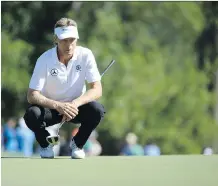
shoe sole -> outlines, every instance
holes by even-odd
[[[71,159],[84,159],[86,157],[82,158],[76,158],[71,156]]]
[[[54,159],[54,157],[41,157],[41,159]]]

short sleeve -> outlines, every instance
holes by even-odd
[[[97,64],[95,60],[95,58],[91,50],[88,52],[87,61],[86,75],[86,79],[88,83],[92,83],[93,82],[99,81],[101,80],[101,76],[98,69]]]
[[[37,61],[35,67],[30,81],[29,88],[36,90],[37,90],[41,91],[43,88],[45,83],[46,77],[46,60],[45,62],[41,56]]]

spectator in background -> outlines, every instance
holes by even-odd
[[[152,141],[154,140],[148,140],[148,143],[145,145],[144,150],[145,155],[150,156],[159,156],[161,153],[160,148]]]
[[[4,151],[4,141],[3,128],[1,124],[1,126],[1,151]]]
[[[205,146],[202,150],[202,154],[205,155],[213,155],[213,151],[212,147],[208,146],[206,148]]]
[[[17,133],[18,140],[19,144],[20,150],[23,154],[25,157],[29,157],[32,156],[33,152],[33,149],[35,140],[35,136],[33,132],[27,127],[25,122],[23,118],[20,118],[18,122]]]
[[[16,127],[16,123],[15,119],[11,118],[6,122],[6,123],[3,128],[4,145],[4,150],[8,152],[18,152],[19,150],[19,146],[17,136]]]
[[[98,135],[97,131],[94,130],[91,134],[89,138],[84,146],[84,151],[86,152],[87,156],[98,156],[100,155],[102,151],[102,147],[98,140],[97,141]]]
[[[137,137],[134,133],[128,133],[126,136],[125,140],[125,144],[123,148],[122,147],[120,155],[131,156],[137,156],[144,155],[143,147],[141,145],[137,143],[138,138]]]

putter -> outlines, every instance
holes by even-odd
[[[59,141],[60,137],[58,134],[59,132],[59,130],[63,125],[66,121],[61,121],[63,122],[59,123],[59,126],[58,126],[56,134],[51,134],[51,135],[46,137],[47,142],[52,145],[57,145]],[[101,75],[102,78],[104,75],[108,70],[115,62],[115,60],[112,60],[109,64],[105,69]]]
[[[66,121],[62,121],[61,124],[60,122],[56,132],[55,133],[51,130],[47,130],[49,129],[46,130],[50,133],[50,136],[47,136],[46,139],[49,144],[56,145],[58,144],[60,137],[58,133],[59,133],[59,130],[61,127],[65,122]]]

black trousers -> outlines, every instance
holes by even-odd
[[[28,128],[32,130],[35,134],[36,139],[40,146],[44,148],[48,146],[49,145],[47,141],[46,142],[46,137],[50,135],[48,131],[44,128],[46,127],[54,125],[61,122],[63,116],[59,115],[59,113],[55,110],[47,108],[44,108],[38,105],[30,105],[27,109],[25,115],[24,114],[24,119]],[[82,148],[88,139],[93,130],[96,128],[104,116],[105,112],[104,107],[99,103],[95,101],[83,105],[78,108],[79,112],[77,116],[69,122],[76,123],[81,123],[80,129],[74,138],[74,140],[76,144],[79,148]]]

